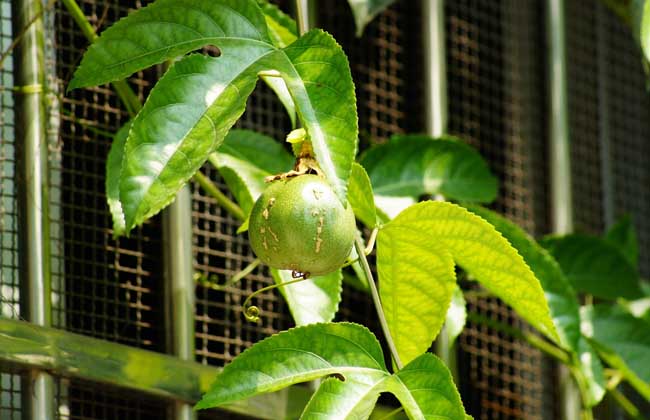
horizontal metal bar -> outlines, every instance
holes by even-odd
[[[194,403],[207,391],[220,369],[193,362],[181,360],[175,357],[51,328],[43,327],[20,321],[0,317],[0,363],[14,364],[49,372],[55,375],[89,380],[138,391],[164,398]],[[294,386],[279,392],[259,396],[223,407],[223,410],[260,418],[298,418],[311,393],[306,387]]]

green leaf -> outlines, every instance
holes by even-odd
[[[650,2],[646,0],[634,0],[629,2],[629,15],[631,22],[632,29],[643,52],[646,61],[650,61]]]
[[[337,311],[341,300],[342,282],[342,274],[339,270],[331,273],[288,285],[279,288],[287,303],[293,318],[297,326],[332,321]],[[287,270],[278,270],[272,269],[271,273],[275,281],[279,285],[288,281],[296,280],[292,277],[292,272]]]
[[[357,30],[355,34],[359,37],[362,35],[366,25],[372,21],[374,17],[391,5],[396,0],[348,0],[353,13]]]
[[[358,134],[358,126],[354,88],[347,58],[340,46],[330,35],[320,30],[312,30],[283,50],[286,55],[281,59],[274,61],[275,67],[282,74],[295,102],[300,119],[309,136],[315,155],[321,169],[342,202],[347,203],[347,185],[357,148]]]
[[[292,128],[296,126],[296,108],[290,93],[285,82],[281,77],[271,76],[265,76],[263,71],[260,77],[275,93],[278,98],[283,105],[290,119]]]
[[[444,332],[447,336],[447,342],[450,347],[452,346],[457,338],[462,332],[466,323],[467,315],[466,302],[462,290],[456,285],[453,292],[450,306],[446,315]]]
[[[555,258],[573,287],[578,291],[587,293],[603,299],[614,299],[621,297],[628,299],[635,299],[643,295],[639,285],[639,279],[636,271],[617,247],[600,238],[579,234],[574,234],[561,237],[547,237],[541,243]]]
[[[560,344],[565,348],[577,352],[580,333],[579,303],[576,293],[557,262],[549,253],[524,231],[512,222],[494,212],[478,206],[468,206],[469,210],[483,218],[495,227],[521,255],[526,263],[531,269],[539,281],[546,296],[552,318],[560,339]]]
[[[219,147],[225,135],[244,111],[247,98],[255,86],[257,74],[254,64],[263,56],[274,52],[263,44],[244,46],[245,42],[232,41],[221,47],[223,56],[216,58],[199,55],[190,55],[172,65],[154,88],[143,108],[134,120],[126,145],[120,183],[120,197],[124,211],[127,233],[131,228],[157,213],[172,201],[176,193],[202,165],[212,151]],[[247,59],[243,59],[236,54],[243,48],[247,51]]]
[[[270,37],[276,46],[283,48],[294,42],[298,37],[297,24],[291,17],[283,12],[280,8],[266,0],[257,0],[257,2],[264,14]]]
[[[376,382],[388,377],[381,348],[378,341],[368,329],[360,325],[348,323],[314,324],[285,331],[257,343],[234,359],[217,377],[210,389],[195,408],[201,409],[214,407],[262,393],[275,391],[293,384],[312,380],[331,375],[341,375],[345,378],[350,375],[359,375]]]
[[[218,151],[210,155],[209,160],[219,171],[245,214],[249,213],[254,203],[267,186],[265,177],[288,171],[292,166],[293,158],[284,148],[282,144],[267,136],[250,130],[233,129],[228,134]]]
[[[372,147],[361,158],[361,163],[368,172],[376,197],[377,206],[390,217],[394,217],[402,210],[412,204],[424,194],[433,195],[440,194],[449,199],[460,201],[486,203],[494,200],[497,193],[497,180],[491,173],[485,161],[474,149],[460,141],[449,137],[438,139],[418,135],[394,136],[388,143]]]
[[[586,395],[588,399],[584,401],[587,406],[592,407],[598,404],[603,398],[606,392],[606,382],[603,365],[597,353],[584,337],[580,337],[577,354],[578,360],[577,371],[574,373],[575,379],[581,383],[581,387],[587,391]]]
[[[641,395],[650,400],[650,323],[634,317],[617,307],[602,304],[600,305],[583,307],[581,311],[583,333],[605,361],[614,368],[620,370],[624,377]]]
[[[113,237],[115,238],[125,233],[125,222],[119,195],[119,183],[123,160],[124,148],[127,137],[133,121],[129,121],[121,127],[115,135],[107,158],[106,171],[106,195],[113,222]]]
[[[634,225],[631,217],[628,215],[622,218],[614,225],[609,229],[605,237],[606,241],[619,248],[623,254],[628,260],[633,267],[637,267],[639,254],[638,243],[637,237]]]
[[[374,228],[377,224],[377,216],[372,188],[369,178],[363,167],[357,163],[353,163],[348,189],[348,200],[354,211],[356,218],[370,228]]]
[[[302,414],[301,419],[335,420],[344,419],[367,419],[372,412],[379,396],[378,386],[383,378],[367,378],[363,375],[347,375],[344,381],[334,378],[327,378],[313,395]]]
[[[412,361],[390,379],[386,388],[394,394],[400,401],[409,417],[413,419],[449,419],[466,420],[466,415],[459,394],[455,386],[450,372],[441,360],[429,353],[425,353]]]
[[[207,45],[214,45],[220,48],[223,41],[233,42],[238,39],[243,43],[265,45],[271,42],[267,30],[265,18],[255,1],[229,0],[158,0],[150,5],[133,12],[104,31],[86,52],[67,89],[99,85],[123,79],[138,71],[199,49]],[[222,50],[223,55],[228,54]]]
[[[308,33],[284,51],[276,50],[272,45],[244,40],[223,40],[220,46],[222,56],[218,58],[191,55],[175,63],[156,85],[142,110],[135,119],[126,144],[120,191],[127,231],[164,208],[173,198],[180,187],[199,169],[210,153],[218,148],[224,136],[243,112],[247,97],[254,87],[258,71],[263,68],[277,67],[283,75],[311,139],[317,160],[341,200],[345,202],[347,185],[357,141],[357,126],[354,92],[347,60],[341,49],[327,33],[317,30]],[[321,71],[327,63],[332,72]]]
[[[489,223],[459,206],[450,203],[429,201],[412,206],[382,228],[378,235],[377,262],[381,295],[388,323],[398,350],[404,362],[408,362],[426,350],[438,333],[446,315],[454,285],[454,261],[485,287],[508,304],[523,318],[552,339],[558,339],[544,294],[539,282],[519,254]]]

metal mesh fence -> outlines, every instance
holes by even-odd
[[[16,191],[15,180],[15,143],[13,98],[11,89],[13,85],[13,67],[12,56],[8,55],[0,68],[0,317],[14,318],[19,314],[18,261],[18,237]],[[19,420],[21,416],[20,376],[6,371],[0,363],[0,419]],[[3,0],[0,3],[0,51],[6,51],[12,43],[13,35],[11,17],[11,1]]]
[[[500,192],[494,208],[533,234],[546,232],[548,227],[546,185],[544,114],[544,57],[539,53],[543,44],[543,1],[510,1],[488,2],[468,0],[446,1],[447,59],[448,69],[449,131],[476,146],[500,180]],[[523,343],[476,324],[469,323],[460,338],[459,368],[461,379],[461,391],[469,413],[478,419],[531,419],[554,418],[546,404],[552,401],[544,393],[549,377],[545,360],[540,352]],[[518,327],[527,328],[502,302],[492,298],[472,298],[468,300],[468,310]]]
[[[54,321],[57,326],[76,332],[155,350],[162,350],[164,343],[161,334],[163,314],[156,309],[162,306],[162,282],[160,221],[156,218],[131,234],[130,238],[112,239],[112,224],[105,197],[105,162],[113,135],[128,118],[109,86],[77,90],[66,95],[60,102],[61,125],[58,149],[60,160],[51,160],[51,170],[60,174],[57,178],[52,178],[51,188],[62,201],[55,206],[60,207],[61,217],[51,221],[66,238],[53,253],[65,279],[62,290],[54,290],[64,301],[64,310],[55,311]],[[60,92],[64,90],[88,43],[61,4],[56,8],[56,29],[57,73]],[[129,9],[127,3],[84,1],[80,5],[93,24],[101,27],[126,14]],[[130,81],[140,98],[144,98],[154,73],[140,73]]]

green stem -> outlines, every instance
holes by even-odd
[[[112,83],[113,86],[119,98],[126,108],[129,115],[133,118],[139,112],[142,107],[142,105],[138,97],[125,80],[121,80]],[[91,43],[95,41],[98,36],[92,26],[75,0],[62,0],[64,5],[81,30],[84,35]]]
[[[391,411],[384,416],[378,419],[379,420],[387,420],[404,411],[404,407],[399,407]]]
[[[637,420],[644,420],[645,418],[637,407],[621,392],[616,388],[608,389],[608,392],[613,399],[625,412],[630,419]]]
[[[370,267],[365,254],[365,247],[359,233],[358,232],[355,241],[355,247],[359,257],[360,263],[371,291],[372,298],[376,309],[380,324],[395,364],[400,371],[403,366],[398,353],[386,320],[385,316],[379,295]]]
[[[216,200],[218,204],[226,210],[232,216],[243,222],[246,220],[246,216],[241,208],[218,189],[213,182],[199,171],[194,174],[194,178],[205,191]]]
[[[571,364],[571,359],[568,353],[560,348],[546,341],[542,338],[533,333],[522,331],[510,326],[489,318],[484,315],[470,312],[467,316],[468,321],[487,326],[512,337],[518,339],[525,341],[533,347],[534,347],[562,363],[569,365]]]

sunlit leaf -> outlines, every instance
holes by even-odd
[[[508,304],[525,320],[554,340],[558,339],[544,294],[539,282],[519,254],[488,222],[459,206],[450,203],[429,201],[412,206],[382,228],[378,236],[377,261],[381,295],[388,323],[398,350],[404,362],[408,362],[426,350],[438,333],[446,315],[454,285],[454,261],[485,287]]]
[[[553,237],[545,238],[541,243],[555,258],[569,281],[577,291],[584,292],[603,299],[614,299],[621,297],[628,299],[635,299],[643,296],[639,283],[639,278],[636,271],[618,248],[603,239],[580,234],[573,234],[560,237]]]
[[[605,361],[611,366],[621,371],[624,377],[641,395],[650,400],[650,324],[644,320],[637,318],[617,307],[605,304],[600,305],[583,307],[581,311],[583,333]]]
[[[522,256],[539,281],[545,294],[553,320],[559,336],[561,345],[566,348],[577,352],[580,333],[579,302],[575,292],[556,260],[550,254],[522,229],[510,221],[494,212],[478,206],[469,206],[468,209],[485,219],[499,231]]]
[[[125,234],[125,224],[123,211],[119,195],[119,184],[125,143],[131,126],[131,120],[120,128],[114,137],[111,146],[107,159],[106,170],[106,195],[113,222],[113,236],[117,237]]]
[[[446,316],[444,332],[447,336],[447,342],[450,347],[452,346],[457,338],[462,332],[465,326],[467,318],[467,313],[466,302],[462,290],[457,285],[453,291],[451,303]]]
[[[475,150],[462,142],[449,137],[438,139],[418,135],[394,136],[388,143],[372,147],[361,156],[361,163],[369,174],[376,198],[377,206],[390,217],[394,217],[402,210],[415,202],[423,195],[441,195],[448,199],[460,201],[486,203],[495,199],[497,192],[497,180],[491,173],[485,161]]]
[[[374,228],[377,224],[377,217],[372,188],[368,176],[362,166],[356,163],[353,163],[348,189],[348,200],[354,211],[356,218],[370,228]]]
[[[293,318],[297,326],[332,321],[337,311],[341,299],[342,283],[342,277],[341,270],[284,286],[279,288],[287,303]],[[289,281],[295,280],[292,276],[292,272],[287,270],[278,270],[272,269],[271,272],[276,284],[280,285]]]
[[[327,377],[309,402],[302,415],[302,419],[317,419],[367,418],[381,392],[392,392],[398,398],[411,418],[429,419],[445,418],[451,420],[466,420],[463,407],[448,370],[441,361],[431,354],[424,354],[392,376],[386,369],[380,345],[372,333],[363,326],[349,323],[331,323],[327,324],[313,324],[285,331],[257,343],[234,359],[217,377],[210,389],[195,408],[200,409],[216,407],[261,393],[275,391],[297,383]]]

